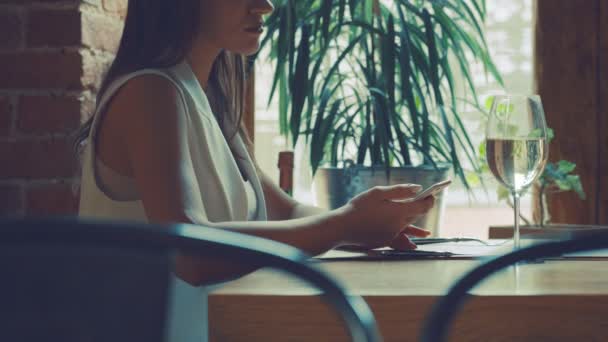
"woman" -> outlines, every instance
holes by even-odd
[[[266,0],[130,0],[123,35],[117,55],[101,87],[95,115],[82,129],[78,143],[88,140],[85,149],[81,191],[80,215],[160,223],[183,222],[227,229],[271,239],[292,245],[314,255],[345,243],[376,247],[389,244],[398,248],[415,248],[406,235],[425,236],[429,233],[410,224],[430,209],[434,203],[433,197],[407,204],[393,201],[413,196],[421,187],[413,185],[378,187],[361,194],[339,209],[327,211],[301,204],[286,195],[256,167],[251,154],[251,145],[241,124],[244,93],[244,56],[257,52],[263,27],[263,17],[273,10],[271,3]],[[245,266],[179,255],[176,259],[176,274],[191,285],[199,285],[233,278],[251,270]]]

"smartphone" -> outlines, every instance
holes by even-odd
[[[416,194],[416,196],[412,198],[408,198],[404,200],[398,201],[399,202],[412,202],[420,200],[432,195],[436,195],[452,183],[453,182],[449,179],[436,183],[422,191]]]

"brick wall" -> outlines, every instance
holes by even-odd
[[[70,135],[90,114],[94,106],[94,97],[102,75],[112,58],[120,37],[127,0],[0,0],[0,215],[63,215],[77,213],[77,162],[72,153]]]

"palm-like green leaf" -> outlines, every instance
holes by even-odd
[[[292,96],[292,111],[290,119],[290,126],[294,146],[297,141],[299,135],[302,111],[308,92],[309,78],[308,73],[310,56],[309,39],[309,28],[306,24],[302,26],[301,38],[295,70],[294,79],[291,90]]]
[[[438,2],[411,0],[276,0],[276,12],[267,19],[268,32],[262,41],[268,56],[276,63],[269,102],[274,94],[278,92],[281,134],[290,134],[294,145],[302,135],[311,146],[310,160],[314,171],[324,163],[336,165],[344,158],[355,158],[358,164],[371,163],[387,166],[421,163],[436,166],[441,162],[451,163],[456,174],[466,185],[465,162],[477,170],[475,149],[456,108],[457,100],[480,108],[470,67],[473,59],[482,63],[487,73],[502,84],[502,80],[489,54],[482,27],[486,12],[485,0],[445,0]],[[462,77],[470,91],[465,99],[455,98],[456,76]]]

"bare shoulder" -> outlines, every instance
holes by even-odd
[[[128,81],[116,92],[106,108],[101,120],[97,140],[97,148],[99,156],[104,163],[124,175],[133,176],[132,161],[127,152],[140,145],[139,154],[142,149],[155,143],[171,143],[166,139],[178,139],[184,126],[183,115],[184,110],[179,91],[173,83],[163,76],[151,74],[144,74],[136,77]]]
[[[132,128],[149,122],[169,120],[175,120],[180,112],[183,108],[179,91],[173,83],[163,76],[151,74],[146,74],[135,77],[124,84],[118,91],[107,108],[106,115],[108,123],[119,131],[123,128]]]
[[[179,90],[172,81],[162,76],[146,74],[130,80],[117,92],[108,110],[108,120],[114,120],[117,136],[116,140],[106,139],[106,156],[117,163],[107,165],[125,168],[114,168],[133,178],[148,218],[152,222],[191,222],[195,218],[201,222],[205,222],[202,200],[196,177],[196,172],[190,158],[185,110]]]

